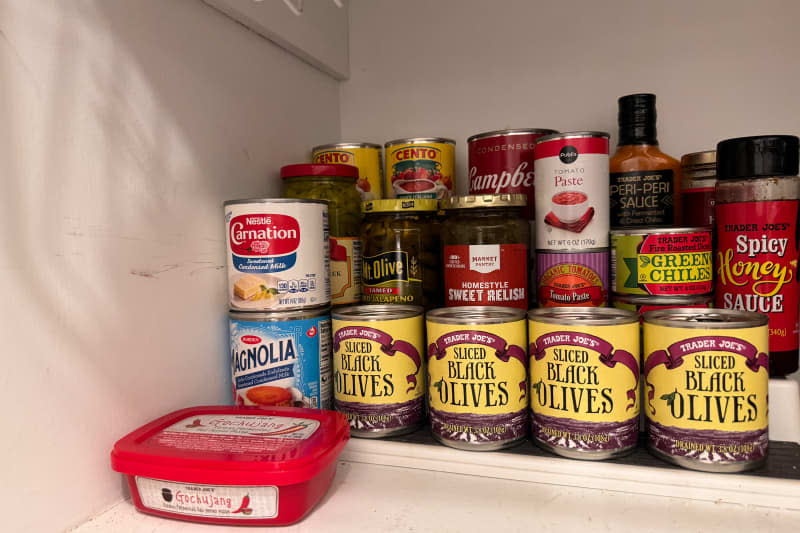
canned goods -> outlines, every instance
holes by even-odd
[[[768,447],[768,316],[758,313],[718,309],[669,309],[644,313],[644,367],[648,448],[657,457],[690,469],[714,472],[738,472],[758,467],[765,461]]]
[[[359,173],[359,177],[355,187],[359,193],[362,201],[369,201],[383,198],[383,172],[382,149],[381,145],[370,143],[334,143],[313,147],[312,152],[312,161],[316,164],[340,164],[357,166]]]
[[[524,217],[530,220],[534,219],[535,204],[534,187],[534,141],[544,135],[558,133],[554,130],[546,129],[508,129],[477,134],[468,138],[469,194],[525,194],[528,199],[524,213]]]
[[[440,199],[454,194],[455,180],[455,141],[450,139],[430,137],[432,138],[418,138],[398,139],[385,143],[385,193],[388,198],[429,198]]]
[[[328,211],[327,202],[319,200],[295,199],[254,199],[226,201],[224,205],[227,234],[227,271],[230,308],[255,311],[262,310],[281,311],[327,305],[330,301]]]
[[[714,226],[715,220],[715,188],[717,180],[716,175],[716,150],[711,150],[686,154],[681,157],[681,172],[683,176],[682,190],[680,195],[683,205],[681,210],[683,225],[690,226]]]
[[[543,136],[536,140],[534,156],[537,192],[536,197],[536,250],[555,250],[574,251],[608,247],[609,215],[609,163],[608,150],[609,134],[602,132],[573,132]]]
[[[382,437],[410,432],[419,426],[425,418],[425,375],[422,357],[424,350],[423,308],[417,306],[395,305],[365,305],[341,308],[333,311],[334,391],[334,403],[336,410],[344,413],[349,422],[352,435],[363,437]]]
[[[607,251],[564,252],[559,253],[538,250],[537,255],[537,291],[539,307],[557,307],[566,306],[589,307],[605,307],[608,301],[609,287],[608,262],[609,255]]]
[[[229,316],[231,368],[234,403],[238,405],[267,406],[285,405],[326,409],[331,409],[331,352],[330,345],[331,321],[328,307],[314,309],[265,313],[230,311]]]
[[[633,451],[638,441],[639,425],[639,383],[640,367],[639,320],[635,313],[620,308],[568,308],[535,309],[528,312],[530,349],[529,372],[532,438],[535,444],[556,454],[571,458],[601,460],[620,456]]]
[[[711,293],[713,289],[712,237],[710,228],[697,227],[693,228],[646,228],[611,230],[611,268],[612,290],[618,294],[636,294],[666,296],[702,295]]]
[[[713,295],[679,296],[670,296],[666,297],[637,295],[612,295],[612,303],[614,307],[636,312],[641,316],[646,312],[654,310],[667,309],[677,309],[681,308],[692,309],[698,309],[709,308],[713,306]]]
[[[439,442],[458,449],[487,451],[510,447],[525,438],[527,426],[527,354],[525,348],[527,339],[525,311],[520,309],[482,306],[453,307],[430,310],[426,315],[428,350],[428,396],[432,434]]]

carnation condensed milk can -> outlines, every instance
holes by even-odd
[[[388,198],[430,198],[439,199],[451,196],[454,192],[455,182],[455,141],[450,139],[431,137],[429,138],[416,138],[398,139],[385,143],[385,193]]]

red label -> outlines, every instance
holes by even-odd
[[[563,138],[546,141],[540,143],[536,146],[535,159],[540,159],[550,157],[563,155],[562,152],[565,147],[574,147],[581,154],[608,154],[609,138],[601,137],[584,137],[580,138]]]
[[[528,305],[527,289],[528,281],[527,267],[528,255],[528,247],[523,244],[505,244],[501,245],[453,245],[444,247],[445,261],[445,270],[446,306],[482,305],[514,307],[527,309]]]
[[[291,216],[279,214],[250,214],[236,216],[231,220],[229,235],[231,250],[234,254],[242,256],[267,255],[283,255],[297,250],[300,240],[300,230],[298,221]]]
[[[716,293],[716,307],[761,312],[769,315],[770,352],[794,351],[798,349],[798,282],[797,277],[798,245],[797,241],[798,201],[793,200],[717,204],[716,209],[718,240]]]
[[[257,336],[251,335],[245,335],[241,337],[241,341],[247,344],[257,344],[261,342],[261,338]]]
[[[709,294],[713,291],[712,243],[711,230],[693,233],[657,234],[646,236],[639,246],[636,270],[640,273],[640,288],[652,295],[696,295]]]
[[[687,226],[714,226],[715,198],[715,190],[712,186],[708,188],[697,188],[684,190],[682,193],[683,201],[683,223]]]

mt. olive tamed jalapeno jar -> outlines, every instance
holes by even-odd
[[[447,217],[442,229],[442,238],[444,266],[445,305],[449,307],[471,305],[513,307],[523,309],[528,307],[528,272],[530,229],[528,222],[522,218],[522,211],[526,204],[526,196],[522,194],[500,194],[496,195],[473,195],[449,198],[442,201],[440,206],[446,211]]]

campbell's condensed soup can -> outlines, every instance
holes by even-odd
[[[224,203],[226,228],[227,266],[229,303],[232,310],[265,311],[282,311],[329,305],[330,299],[328,203],[321,200],[279,199],[253,199],[228,201]]]
[[[606,248],[609,244],[609,159],[608,154],[609,134],[604,132],[570,132],[543,136],[535,141],[534,170],[536,177],[536,250],[574,251]]]
[[[544,135],[557,133],[555,129],[513,129],[494,131],[477,134],[468,138],[469,194],[487,194],[514,193],[527,195],[528,202],[524,212],[525,219],[533,220],[535,208],[534,185],[534,142]]]

